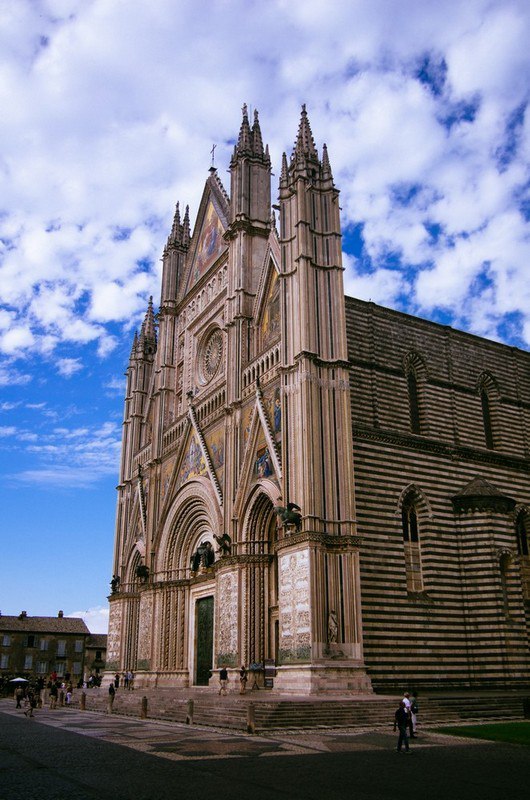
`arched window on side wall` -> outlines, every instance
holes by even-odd
[[[493,431],[492,427],[490,403],[487,391],[483,387],[480,392],[481,396],[482,412],[486,447],[489,449],[494,449]]]
[[[410,371],[407,378],[408,387],[410,418],[411,432],[418,434],[422,433],[421,432],[420,404],[418,388],[418,382],[414,372]]]
[[[487,449],[494,449],[498,448],[500,444],[498,419],[500,411],[500,397],[499,388],[495,379],[490,372],[485,372],[481,374],[477,383],[477,391],[480,398],[484,436],[484,443]]]
[[[418,353],[411,351],[404,357],[403,366],[407,383],[407,388],[409,411],[409,420],[410,432],[417,434],[425,434],[427,430],[425,391],[427,375],[426,367],[422,358]]]
[[[520,559],[521,577],[522,589],[525,600],[530,600],[530,546],[529,548],[530,528],[529,522],[530,514],[526,509],[522,509],[516,519],[516,530],[517,552]]]
[[[421,592],[423,589],[423,582],[421,564],[420,534],[418,520],[418,511],[413,497],[409,496],[404,501],[402,507],[402,527],[404,547],[405,565],[407,588],[408,592]]]

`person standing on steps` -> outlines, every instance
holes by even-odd
[[[399,706],[395,713],[393,730],[399,729],[399,735],[397,745],[397,752],[401,754],[403,743],[405,746],[405,752],[409,754],[409,744],[407,732],[407,728],[409,720],[409,715],[404,700],[401,700]]]

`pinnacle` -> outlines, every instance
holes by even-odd
[[[264,149],[263,141],[259,121],[258,111],[254,110],[252,128],[250,127],[247,104],[244,104],[242,109],[243,117],[238,139],[232,158],[232,165],[236,162],[239,156],[253,156],[266,164],[270,164],[270,159],[268,147]]]
[[[299,159],[305,159],[318,160],[318,155],[315,143],[313,137],[305,105],[303,103],[297,138],[294,149],[293,158]]]
[[[327,146],[324,142],[322,152],[322,174],[323,178],[332,178],[332,172],[330,164]]]
[[[186,205],[186,207],[182,225],[182,244],[188,244],[190,240],[191,236],[190,226],[189,211],[189,205]]]
[[[156,344],[156,326],[153,307],[153,299],[150,295],[147,311],[141,328],[140,340],[143,342],[148,342]]]
[[[237,153],[239,154],[252,152],[252,134],[249,123],[247,105],[243,104],[242,111],[243,117],[238,139],[237,148]]]
[[[263,146],[263,142],[258,118],[258,112],[256,109],[254,112],[254,120],[252,128],[252,150],[255,155],[259,155],[263,156],[264,152]]]

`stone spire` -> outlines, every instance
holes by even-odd
[[[135,331],[129,361],[133,361],[136,357],[137,356],[138,344],[138,333],[139,332]]]
[[[242,110],[243,117],[235,153],[239,155],[247,154],[252,152],[252,133],[249,122],[247,105],[244,103]]]
[[[137,351],[140,356],[151,355],[156,351],[157,338],[156,337],[156,325],[153,307],[153,299],[151,295],[149,299],[148,308],[143,322],[141,328],[138,344]]]
[[[297,138],[295,144],[293,154],[293,158],[299,160],[311,160],[318,161],[318,155],[311,129],[305,105],[303,103]]]
[[[322,152],[322,165],[321,163],[322,171],[322,180],[329,180],[333,181],[333,177],[328,154],[327,146],[324,142]]]
[[[256,109],[254,112],[254,120],[252,128],[252,151],[254,155],[263,156],[264,154],[263,142],[259,122],[258,116],[258,112]]]
[[[187,204],[186,207],[184,217],[182,225],[182,244],[186,246],[189,244],[191,236],[190,224],[189,213],[189,207]]]

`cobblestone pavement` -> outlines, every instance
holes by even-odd
[[[33,720],[25,718],[20,710],[15,710],[12,700],[1,700],[0,705],[0,800],[163,800],[191,795],[192,800],[237,800],[287,797],[291,800],[387,800],[448,800],[499,800],[528,800],[528,775],[530,771],[530,749],[446,736],[427,730],[411,744],[412,756],[398,755],[395,750],[396,736],[389,725],[388,730],[308,730],[252,736],[220,729],[192,727],[177,723],[113,716],[64,708],[38,710]]]

